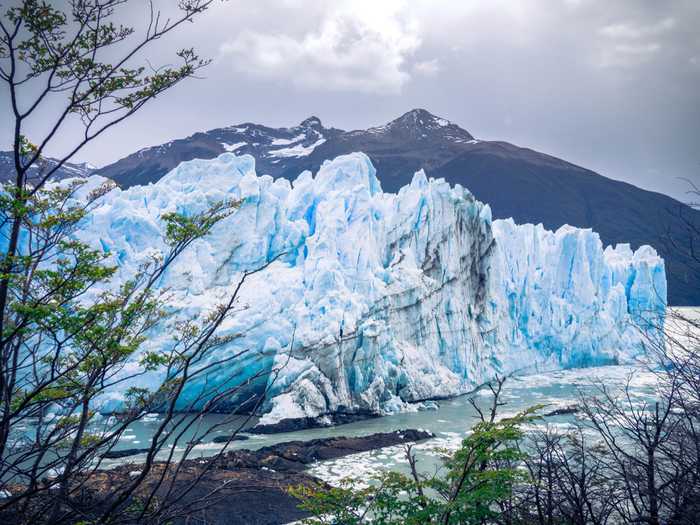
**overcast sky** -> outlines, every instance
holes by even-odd
[[[314,114],[327,126],[354,130],[384,123],[417,106],[455,122],[479,138],[504,140],[561,157],[610,177],[682,198],[687,185],[679,177],[700,182],[700,0],[466,0],[452,1],[232,0],[215,6],[192,25],[160,43],[148,56],[153,62],[166,62],[174,48],[193,46],[214,60],[199,80],[189,80],[150,105],[142,113],[80,154],[80,158],[102,166],[138,149],[216,127],[251,121],[273,126],[291,126]],[[135,0],[127,18],[138,28],[146,22],[145,2]],[[69,145],[67,133],[49,153],[57,154]],[[9,134],[7,118],[0,123],[4,148]]]

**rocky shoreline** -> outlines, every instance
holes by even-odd
[[[345,413],[339,412],[315,417],[293,418],[285,418],[275,423],[261,424],[257,424],[251,430],[252,433],[261,434],[273,434],[298,431],[319,428],[323,428],[342,425],[381,417],[381,414],[373,412],[363,412]]]
[[[218,489],[217,495],[211,504],[198,513],[197,518],[208,525],[282,525],[308,516],[297,507],[298,501],[288,493],[288,488],[302,484],[315,486],[326,485],[323,481],[304,472],[309,465],[317,461],[329,460],[368,451],[401,444],[425,440],[434,437],[431,432],[409,429],[358,437],[342,437],[286,442],[254,450],[241,449],[227,452],[185,498],[196,501],[214,489]],[[173,523],[190,523],[184,519]],[[131,470],[126,465],[123,470]],[[187,504],[187,500],[179,503]]]
[[[299,501],[289,494],[289,488],[301,485],[314,486],[326,486],[325,482],[305,472],[308,466],[318,461],[329,460],[367,451],[433,438],[434,434],[422,430],[409,429],[358,437],[338,437],[280,443],[255,450],[242,449],[228,451],[211,462],[204,458],[186,460],[181,466],[171,494],[184,494],[168,504],[178,508],[177,514],[167,521],[172,524],[203,523],[210,525],[280,525],[303,519],[309,515],[297,507]],[[140,464],[128,462],[111,469],[99,471],[93,474],[89,483],[89,491],[97,501],[101,494],[107,494],[114,488],[128,483],[139,470]],[[163,474],[167,465],[156,462],[143,488],[147,489]],[[19,523],[21,516],[0,515],[0,523]],[[166,495],[156,491],[159,498]]]

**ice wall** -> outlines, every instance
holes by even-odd
[[[171,211],[195,213],[222,199],[242,199],[242,207],[198,241],[167,271],[159,285],[171,289],[174,321],[203,314],[228,295],[242,272],[275,260],[266,269],[250,277],[242,293],[237,313],[222,326],[222,333],[243,335],[210,356],[204,365],[249,348],[247,356],[213,370],[206,376],[207,388],[219,381],[242,381],[262,371],[282,370],[240,392],[247,398],[267,386],[269,393],[263,422],[275,422],[283,418],[322,417],[336,414],[387,413],[410,408],[408,404],[465,392],[497,373],[600,364],[630,360],[642,351],[643,333],[638,327],[643,315],[663,316],[666,290],[663,261],[647,246],[634,252],[625,246],[604,249],[596,233],[564,226],[555,233],[534,225],[516,225],[511,221],[492,221],[489,207],[475,200],[466,189],[427,178],[421,171],[397,194],[383,194],[369,159],[362,153],[346,155],[325,163],[316,175],[304,171],[293,183],[254,174],[254,158],[226,153],[216,159],[185,162],[155,184],[108,192],[87,220],[81,238],[109,254],[119,268],[119,278],[126,279],[153,253],[164,252],[162,214]],[[172,330],[167,324],[149,338],[151,348],[164,348],[171,342]],[[138,381],[156,387],[164,378],[156,371]],[[193,381],[186,394],[192,399],[205,386]],[[118,407],[119,392],[104,407]]]

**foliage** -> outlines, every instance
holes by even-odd
[[[368,487],[361,487],[358,480],[345,480],[342,486],[325,489],[302,486],[292,489],[292,494],[302,501],[300,507],[313,515],[305,523],[316,525],[326,524],[353,525],[368,523],[385,525],[418,524],[468,525],[492,522],[499,516],[499,504],[511,498],[515,487],[527,480],[527,474],[517,465],[526,457],[518,446],[523,437],[523,425],[536,421],[539,405],[512,417],[497,419],[497,409],[503,380],[498,380],[498,387],[493,389],[494,400],[492,414],[487,418],[480,412],[480,420],[463,440],[459,449],[453,453],[445,453],[442,469],[430,476],[420,473],[411,446],[406,447],[406,458],[411,471],[410,475],[394,472],[384,472],[375,476]]]
[[[571,430],[561,431],[547,425],[525,425],[536,421],[537,406],[513,418],[497,418],[502,381],[491,387],[494,399],[488,416],[473,400],[472,404],[480,419],[456,452],[447,455],[439,472],[429,477],[419,473],[410,446],[405,451],[411,475],[386,471],[375,476],[367,488],[357,480],[346,480],[340,487],[318,488],[298,487],[292,492],[301,502],[300,507],[312,515],[305,523],[343,525],[373,523],[389,525],[407,524],[580,525],[605,525],[610,524],[689,525],[697,523],[700,498],[700,322],[694,316],[671,310],[664,332],[666,338],[650,337],[647,352],[659,382],[656,401],[648,403],[636,396],[631,386],[633,375],[622,389],[612,389],[604,384],[594,384],[580,394],[580,419]]]
[[[156,286],[160,277],[189,246],[237,209],[238,202],[215,202],[194,217],[172,212],[162,216],[165,249],[142,265],[136,275],[118,277],[110,255],[79,241],[83,221],[114,187],[111,182],[89,190],[81,180],[52,181],[59,170],[88,144],[209,63],[189,47],[175,52],[176,65],[153,66],[143,55],[151,45],[207,10],[215,0],[179,0],[168,5],[168,15],[163,15],[149,2],[122,0],[73,0],[66,2],[22,0],[5,9],[0,20],[0,81],[9,94],[7,113],[13,121],[13,174],[0,190],[0,493],[0,521],[10,523],[161,523],[188,512],[180,500],[198,482],[196,478],[182,491],[176,483],[177,473],[201,438],[230,420],[209,424],[180,411],[184,386],[216,366],[226,367],[225,359],[206,365],[208,355],[237,336],[218,336],[219,325],[232,314],[247,272],[231,288],[230,295],[203,317],[173,326],[171,346],[158,354],[142,348],[149,332],[168,319],[168,294]],[[162,413],[147,447],[146,458],[133,477],[107,490],[99,485],[103,457],[116,446],[126,429],[150,412]],[[231,401],[240,385],[232,381],[225,387],[205,388],[189,407],[200,416],[214,409],[219,401]],[[103,418],[94,409],[106,393],[123,388],[126,402],[117,417]],[[149,22],[142,32],[118,22],[130,6],[145,7]],[[156,390],[134,385],[141,375],[160,368],[168,379]],[[45,154],[58,136],[75,141],[57,160],[46,160]],[[66,136],[76,123],[82,126],[82,132]],[[165,467],[156,460],[166,456]]]

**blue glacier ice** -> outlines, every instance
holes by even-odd
[[[553,233],[538,225],[517,225],[511,220],[492,220],[490,207],[477,201],[467,189],[427,178],[421,170],[398,194],[383,193],[369,158],[358,152],[325,162],[316,175],[303,171],[294,182],[256,175],[253,157],[225,153],[215,159],[184,162],[155,184],[107,192],[87,219],[80,238],[103,251],[119,266],[118,279],[128,279],[148,257],[165,252],[161,216],[167,212],[195,213],[224,198],[243,201],[239,209],[214,227],[210,234],[194,243],[161,279],[159,286],[169,289],[173,317],[147,340],[148,349],[165,348],[172,340],[172,322],[205,314],[229,294],[243,272],[273,262],[245,283],[236,313],[221,328],[221,335],[242,334],[207,357],[202,366],[249,348],[247,356],[211,369],[205,384],[190,383],[183,402],[219,381],[244,380],[262,372],[265,379],[239,394],[243,397],[267,387],[262,423],[273,423],[285,418],[322,417],[339,413],[388,413],[409,409],[422,401],[463,393],[495,375],[630,361],[643,352],[646,319],[663,317],[666,297],[665,263],[650,246],[633,251],[626,245],[604,248],[596,232],[565,226]],[[156,388],[164,378],[157,370],[137,380]],[[120,393],[115,391],[104,406],[117,406]],[[93,175],[87,188],[104,180]]]

